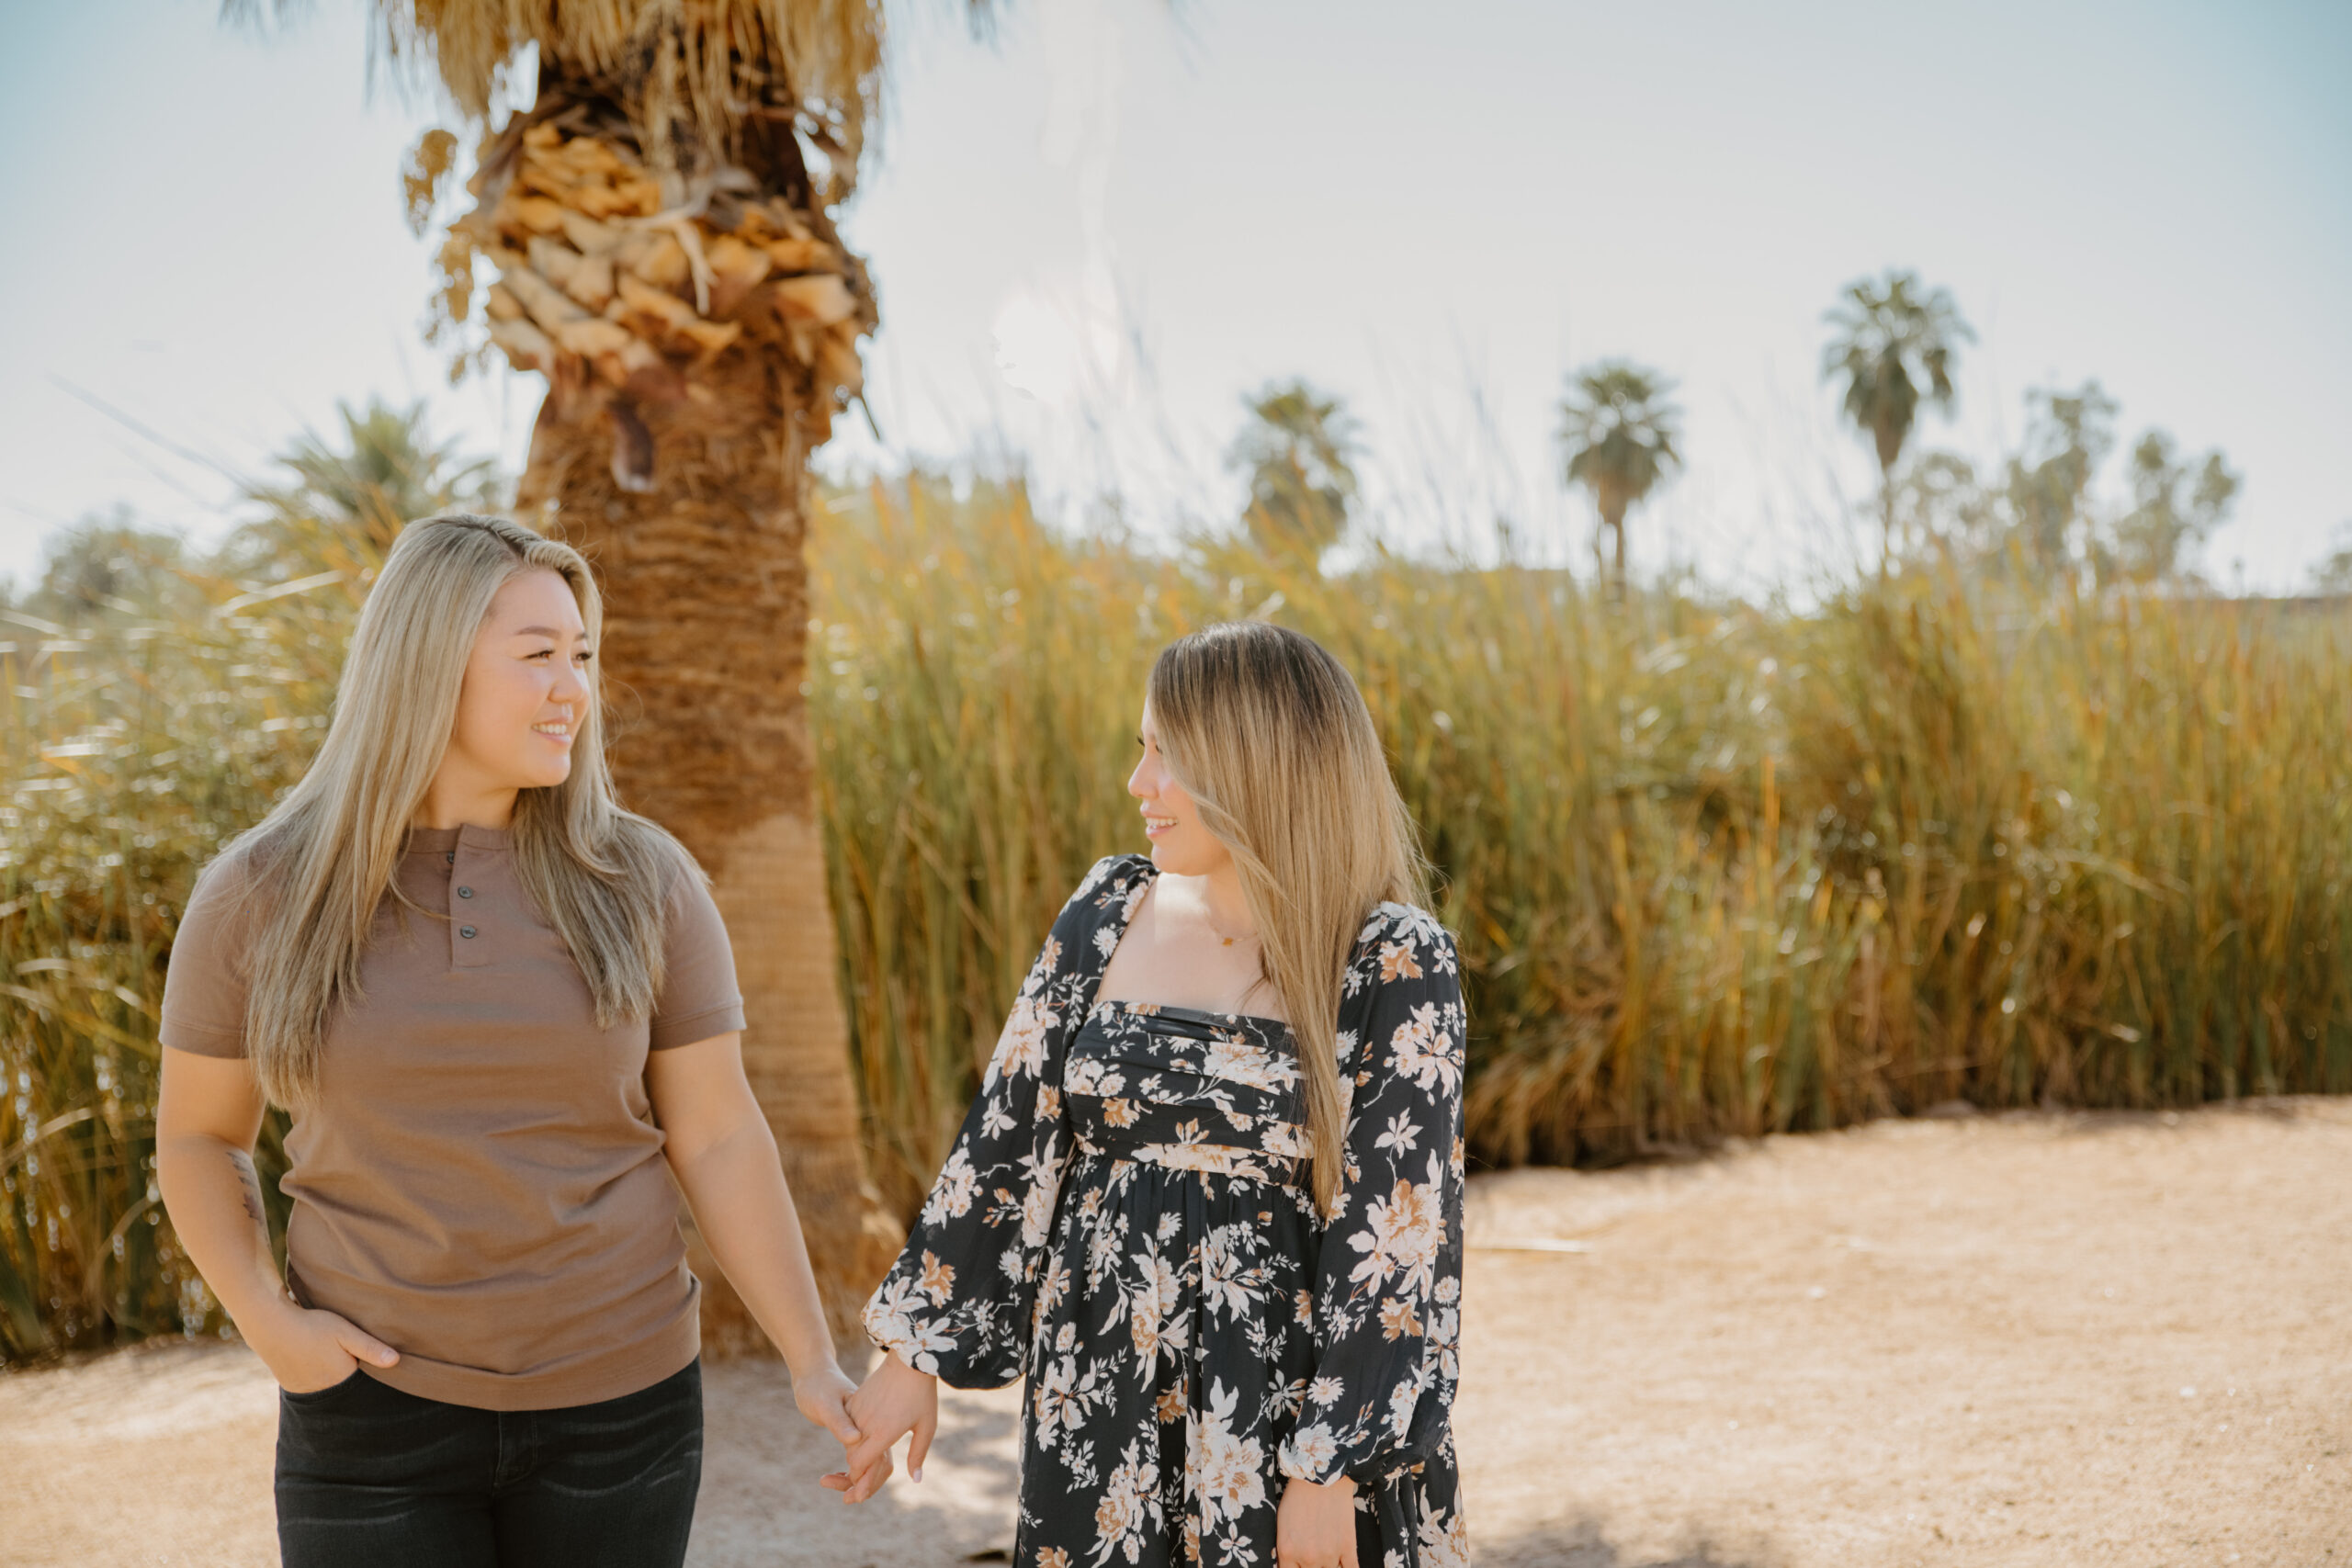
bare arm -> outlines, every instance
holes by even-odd
[[[205,1056],[167,1047],[164,1051],[157,1140],[157,1182],[180,1242],[243,1336],[284,1387],[298,1393],[329,1386],[348,1375],[358,1358],[390,1367],[398,1355],[335,1314],[303,1309],[290,1298],[276,1272],[260,1184],[252,1156],[265,1106],[249,1061]]]
[[[665,1156],[707,1245],[726,1276],[785,1359],[792,1374],[797,1402],[804,1415],[848,1445],[858,1437],[842,1403],[854,1387],[838,1366],[797,1213],[772,1133],[742,1071],[739,1034],[730,1032],[694,1043],[649,1054],[645,1080],[656,1118],[666,1134]]]

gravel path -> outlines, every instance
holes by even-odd
[[[1485,1568],[1894,1568],[1898,1565],[2352,1565],[2352,1101],[2283,1100],[2173,1116],[2032,1115],[1877,1124],[1843,1134],[1771,1139],[1701,1160],[1605,1173],[1514,1171],[1473,1183],[1464,1396],[1456,1416],[1478,1558]],[[172,1345],[0,1378],[0,1562],[15,1565],[273,1563],[268,1488],[275,1393],[259,1363],[239,1347]],[[949,1568],[1009,1546],[1016,1395],[953,1394],[927,1478],[851,1512],[813,1484],[828,1456],[795,1414],[777,1366],[737,1363],[709,1371],[709,1454],[693,1562],[700,1568]]]

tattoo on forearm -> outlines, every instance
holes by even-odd
[[[229,1158],[239,1178],[241,1195],[244,1209],[251,1220],[261,1228],[266,1239],[268,1232],[266,1208],[256,1170],[250,1156],[242,1151],[232,1150]]]

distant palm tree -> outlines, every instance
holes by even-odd
[[[865,130],[880,105],[884,5],[871,0],[373,0],[390,59],[430,64],[473,130],[487,130],[493,96],[535,58],[518,111],[481,141],[468,209],[450,224],[440,254],[442,335],[470,338],[477,302],[486,305],[488,340],[516,367],[548,378],[516,504],[595,559],[608,594],[601,663],[626,694],[630,721],[613,736],[615,773],[628,804],[673,829],[708,870],[731,936],[746,1006],[745,1066],[777,1138],[835,1329],[843,1333],[898,1244],[865,1167],[815,800],[806,705],[808,459],[862,387],[859,340],[878,320],[864,265],[840,241],[831,213],[855,186]],[[435,130],[420,141],[406,174],[410,221],[423,233],[456,159],[456,135]],[[714,1348],[758,1342],[747,1318],[707,1267],[707,1335]],[[294,0],[226,0],[232,13],[294,9]],[[496,279],[478,294],[478,266]]]
[[[2179,452],[2172,437],[2158,429],[2146,432],[2129,455],[2129,476],[2134,505],[2113,522],[2112,569],[2136,581],[2153,581],[2174,577],[2184,570],[2185,560],[2229,519],[2244,477],[2228,467],[2224,455],[2217,448],[2203,455],[2201,461]]]
[[[2312,591],[2316,593],[2333,596],[2352,596],[2352,519],[2338,525],[2332,536],[2333,549],[2310,569]]]
[[[40,570],[22,600],[12,600],[8,580],[0,578],[0,610],[13,608],[40,620],[81,627],[141,621],[169,620],[201,614],[203,600],[184,579],[185,540],[175,533],[142,525],[129,505],[119,503],[107,513],[92,513],[44,539]]]
[[[1254,542],[1267,555],[1312,563],[1343,535],[1358,486],[1353,464],[1359,454],[1358,429],[1339,398],[1323,396],[1303,380],[1271,385],[1245,402],[1251,418],[1228,453],[1228,465],[1248,472],[1250,496],[1243,518]]]
[[[345,438],[338,446],[307,430],[272,460],[289,476],[281,481],[254,481],[242,486],[243,500],[259,507],[261,514],[229,536],[211,563],[212,570],[241,581],[287,580],[313,574],[354,555],[379,563],[405,522],[443,511],[496,509],[511,488],[492,459],[463,455],[457,442],[434,440],[421,401],[401,408],[372,398],[364,411],[339,405]],[[317,549],[322,541],[334,546],[338,560],[329,561]]]
[[[1566,482],[1584,485],[1592,492],[1602,525],[1614,537],[1612,592],[1622,599],[1626,584],[1625,513],[1646,498],[1657,484],[1682,461],[1677,447],[1680,410],[1664,399],[1674,384],[1659,374],[1622,360],[1610,360],[1577,373],[1560,407],[1561,420],[1556,438],[1563,456]]]
[[[1922,290],[1916,274],[1891,270],[1879,283],[1865,279],[1848,286],[1844,302],[1826,315],[1838,333],[1825,349],[1824,378],[1846,378],[1843,410],[1858,429],[1871,435],[1882,471],[1882,510],[1888,554],[1892,553],[1894,536],[1894,469],[1914,423],[1924,381],[1927,400],[1949,413],[1956,397],[1950,368],[1956,345],[1975,339],[1945,289]]]
[[[2115,440],[2114,421],[2119,406],[2094,378],[2071,393],[2055,388],[2028,392],[2029,420],[2023,452],[2008,459],[2006,499],[2026,565],[2035,575],[2047,577],[2064,570],[2086,528],[2089,487]]]

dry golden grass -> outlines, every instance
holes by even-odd
[[[1040,525],[1018,488],[981,486],[961,500],[922,479],[831,496],[812,534],[810,705],[845,991],[876,1175],[903,1212],[928,1184],[1023,971],[1066,890],[1098,854],[1139,845],[1123,787],[1148,661],[1168,637],[1216,618],[1269,614],[1326,640],[1359,675],[1445,884],[1440,913],[1461,935],[1473,1015],[1472,1148],[1485,1162],[1605,1161],[1733,1134],[1824,1127],[1939,1102],[2149,1106],[2352,1087],[2352,1002],[2332,944],[2346,934],[2352,682],[2336,617],[2202,600],[2024,600],[1932,570],[1859,582],[1804,614],[1662,592],[1609,607],[1558,571],[1391,558],[1326,578],[1212,541],[1170,556]],[[9,1356],[220,1325],[153,1201],[153,1012],[175,917],[198,868],[303,765],[372,545],[308,540],[317,581],[262,601],[208,581],[209,615],[73,631],[12,627],[0,669],[0,1350]]]
[[[920,484],[839,498],[815,545],[813,705],[849,994],[876,1153],[892,1199],[910,1204],[936,1165],[1019,977],[1061,894],[1096,854],[1138,845],[1123,784],[1148,661],[1166,638],[1215,618],[1272,614],[1327,641],[1359,676],[1446,885],[1441,914],[1462,934],[1473,1014],[1472,1146],[1487,1161],[1606,1161],[1726,1134],[1828,1126],[1945,1101],[2145,1106],[2352,1086],[2352,1007],[2331,949],[2346,914],[2347,675],[2336,617],[2203,600],[2022,601],[1934,569],[1860,581],[1804,615],[1665,594],[1611,608],[1559,572],[1513,566],[1479,570],[1385,558],[1326,579],[1213,543],[1172,559],[1041,527],[1017,491],[980,491],[960,504]]]

